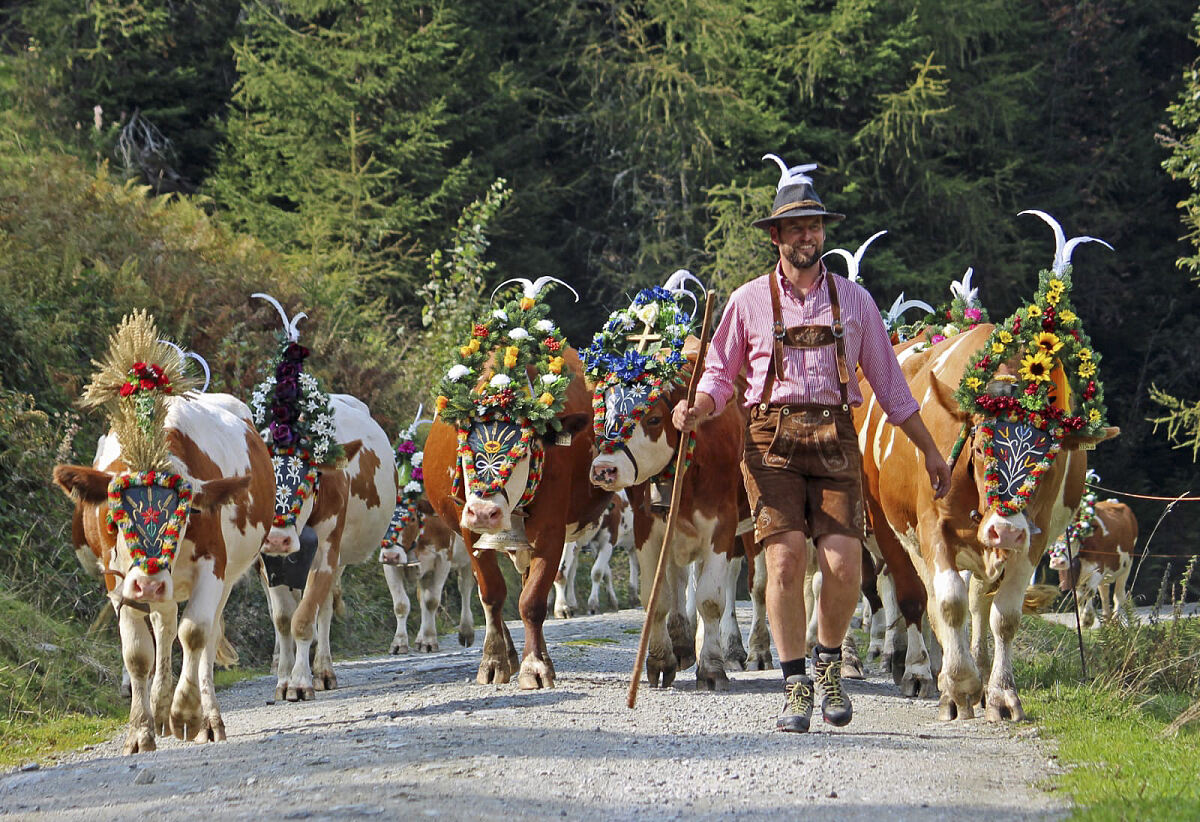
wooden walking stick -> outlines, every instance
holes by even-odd
[[[646,605],[646,618],[643,625],[627,698],[627,705],[631,710],[635,707],[639,682],[647,650],[650,627],[665,572],[670,545],[676,523],[687,457],[686,436],[682,434],[676,456],[670,508],[668,512],[662,546],[650,595]],[[714,290],[707,290],[699,349],[687,390],[687,402],[689,409],[694,403],[700,376],[703,371],[710,330],[713,299],[715,294]]]

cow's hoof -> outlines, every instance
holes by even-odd
[[[1009,689],[1000,690],[996,689],[988,692],[984,716],[988,722],[1016,721],[1026,721],[1027,717],[1015,690]]]
[[[715,668],[704,670],[698,668],[696,680],[696,690],[713,692],[729,690],[729,681],[725,671],[720,668]]]
[[[290,702],[307,701],[315,700],[315,688],[311,686],[307,687],[302,687],[288,686],[285,695],[286,700]]]
[[[646,664],[647,680],[652,687],[659,688],[667,688],[671,686],[675,678],[678,669],[673,661],[667,662],[647,658]]]
[[[282,701],[285,699],[286,691],[286,685],[280,683],[275,690],[274,698],[276,702]]]
[[[418,639],[415,643],[415,650],[419,653],[433,653],[439,651],[439,645],[436,639],[432,640],[422,640]]]
[[[532,690],[546,688],[553,688],[555,683],[555,673],[552,665],[531,655],[521,665],[518,677],[518,684],[521,689]]]
[[[408,654],[410,652],[410,648],[406,638],[403,643],[397,640],[394,640],[389,650],[389,654],[394,655]]]
[[[724,669],[728,672],[738,672],[745,671],[748,657],[743,647],[739,644],[727,652],[724,658]]]
[[[215,717],[206,718],[199,729],[192,738],[192,741],[199,743],[215,742],[226,741],[226,733],[222,718],[218,715]]]
[[[473,628],[471,629],[460,629],[458,636],[458,640],[461,646],[466,647],[470,647],[473,645],[475,637],[475,632]]]
[[[909,698],[926,699],[931,699],[938,697],[938,691],[935,682],[931,679],[911,674],[905,674],[899,686],[902,695]]]
[[[880,662],[882,657],[882,649],[881,645],[873,644],[869,646],[867,653],[867,662]]]
[[[944,721],[951,721],[957,719],[967,720],[975,718],[974,710],[971,704],[972,700],[967,699],[960,703],[955,701],[948,693],[943,693],[939,703],[938,719]]]
[[[201,726],[203,722],[198,689],[177,690],[170,711],[170,723],[171,733],[180,740],[189,739]]]
[[[555,618],[560,619],[571,619],[575,614],[574,609],[568,606],[561,607],[563,608],[555,607]]]
[[[130,728],[122,749],[124,755],[156,751],[156,744],[154,734],[150,729],[144,728],[138,729]]]
[[[334,690],[338,687],[337,683],[337,679],[332,669],[318,671],[314,671],[313,689],[320,691],[329,691]]]
[[[477,676],[477,684],[504,684],[510,681],[513,670],[506,658],[500,657],[490,657],[485,655],[481,661]]]
[[[748,655],[746,665],[746,670],[769,670],[773,669],[773,661],[772,656],[769,650],[759,651],[752,650]]]
[[[601,609],[598,600],[588,600],[588,611],[589,615],[594,615],[600,613]]]

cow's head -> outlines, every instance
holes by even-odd
[[[115,549],[106,562],[105,572],[124,578],[119,587],[119,597],[134,602],[160,602],[173,600],[172,564],[184,539],[191,514],[212,512],[242,496],[250,484],[249,475],[201,481],[166,472],[112,473],[84,466],[58,465],[53,473],[56,484],[69,496],[85,505],[104,506],[110,530],[116,537]]]
[[[607,383],[598,387],[594,400],[597,443],[600,452],[591,465],[591,483],[608,491],[617,491],[647,480],[659,474],[670,462],[678,441],[678,433],[671,422],[669,398],[661,380],[648,383],[643,381]]]
[[[1064,473],[1055,471],[1062,452],[1089,447],[1117,435],[1118,429],[1110,428],[1095,437],[1074,432],[1063,433],[1061,427],[1050,429],[1036,427],[1027,420],[998,419],[993,417],[975,417],[973,430],[971,456],[974,485],[978,493],[978,522],[977,539],[987,552],[985,558],[996,572],[1012,551],[1028,551],[1033,536],[1041,531],[1033,516],[1033,506],[1060,494]]]
[[[335,463],[314,463],[308,451],[300,448],[274,448],[272,458],[276,486],[275,513],[271,529],[263,540],[262,552],[267,555],[280,556],[290,555],[300,549],[300,533],[312,516],[319,487],[320,473],[338,470],[355,457],[362,445],[361,439],[341,445],[343,456]]]
[[[381,563],[394,566],[403,566],[413,560],[418,547],[418,541],[424,529],[424,518],[434,512],[430,504],[424,497],[414,500],[406,500],[402,495],[398,498],[388,530],[382,541],[379,558]]]
[[[541,479],[542,466],[547,446],[557,442],[559,437],[571,438],[587,425],[587,414],[567,414],[559,417],[561,433],[550,432],[545,440],[536,434],[528,421],[516,422],[506,418],[496,417],[474,420],[469,428],[458,428],[458,470],[455,484],[461,482],[465,500],[459,526],[481,534],[493,534],[512,529],[512,513],[531,502]]]

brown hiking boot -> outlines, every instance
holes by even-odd
[[[783,713],[777,718],[777,730],[801,733],[808,731],[814,704],[814,691],[813,680],[806,675],[794,675],[788,677],[785,684],[786,697]]]
[[[843,688],[841,673],[842,658],[840,652],[832,653],[819,653],[815,647],[813,653],[813,667],[816,678],[815,682],[820,689],[822,697],[822,715],[825,722],[836,727],[846,726],[852,720],[852,705]]]

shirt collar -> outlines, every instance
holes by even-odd
[[[774,274],[780,282],[782,291],[789,294],[798,299],[799,297],[795,292],[790,281],[783,275],[781,263],[777,261]],[[813,284],[809,292],[810,296],[816,292],[819,287],[823,286],[825,276],[827,275],[827,269],[822,259],[819,263],[819,273]]]

